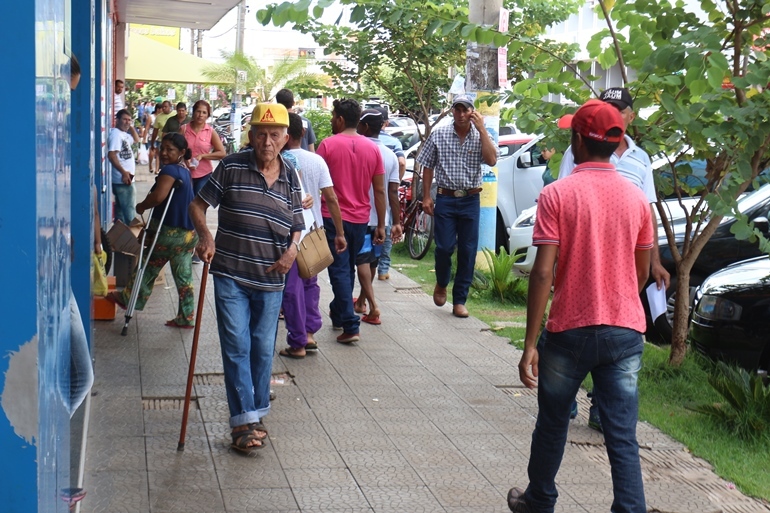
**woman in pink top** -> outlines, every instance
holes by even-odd
[[[192,153],[192,158],[188,163],[193,181],[193,189],[195,196],[209,179],[213,171],[212,160],[218,160],[226,156],[224,147],[216,131],[206,123],[211,114],[211,106],[204,100],[198,100],[193,107],[193,113],[191,122],[183,126],[183,134]]]

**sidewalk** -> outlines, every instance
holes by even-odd
[[[144,311],[134,314],[127,337],[121,337],[122,310],[114,322],[97,322],[95,333],[96,379],[92,397],[83,512],[147,512],[264,513],[329,512],[342,513],[484,513],[507,512],[506,495],[511,485],[526,486],[530,440],[536,416],[536,392],[523,388],[518,379],[519,350],[491,332],[479,320],[453,318],[450,307],[437,308],[417,284],[392,269],[390,281],[374,281],[383,322],[382,326],[361,325],[361,341],[351,346],[337,344],[328,317],[316,337],[320,350],[299,361],[274,357],[276,399],[265,422],[271,436],[268,445],[253,459],[231,452],[227,409],[213,300],[213,285],[209,278],[201,330],[192,405],[184,453],[177,451],[192,332],[164,327],[163,323],[175,315],[178,297],[167,267],[166,287],[157,286]],[[648,510],[667,513],[770,512],[769,506],[744,496],[713,474],[708,463],[691,456],[684,447],[645,423],[638,426]],[[609,512],[612,497],[610,471],[601,435],[587,428],[588,401],[582,393],[579,417],[572,422],[564,459],[557,481],[560,496],[556,512]],[[326,273],[321,273],[322,312],[332,297]],[[285,330],[281,321],[276,349],[285,347]],[[203,266],[193,266],[198,280]]]

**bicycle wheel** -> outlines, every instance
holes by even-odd
[[[414,216],[409,224],[406,228],[406,233],[407,243],[410,255],[414,259],[422,259],[427,253],[434,237],[433,218],[420,209]]]

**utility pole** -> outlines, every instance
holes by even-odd
[[[204,35],[204,31],[201,29],[197,29],[196,32],[196,44],[197,42],[196,48],[197,56],[201,58],[202,58],[203,39]]]
[[[236,70],[235,87],[231,107],[231,114],[230,118],[231,124],[231,132],[237,146],[240,142],[241,130],[241,120],[238,114],[241,103],[241,88],[246,85],[241,79],[246,71]],[[236,53],[243,54],[245,25],[246,5],[246,0],[242,0],[238,5],[238,13],[236,31]]]
[[[466,92],[477,99],[499,90],[498,69],[498,49],[494,46],[468,42],[466,52]],[[481,207],[478,250],[476,262],[477,267],[486,267],[486,260],[483,254],[482,248],[499,249],[495,247],[497,213],[497,167],[491,168],[483,163],[483,189],[480,199]],[[469,0],[469,22],[491,27],[498,24],[502,7],[502,0]],[[500,104],[496,102],[489,106],[482,102],[478,109],[484,117],[485,126],[496,145],[498,141]]]

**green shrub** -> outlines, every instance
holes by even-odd
[[[503,302],[508,301],[518,304],[526,304],[527,288],[525,280],[515,277],[512,271],[513,265],[519,256],[509,254],[505,248],[501,247],[498,255],[489,249],[484,247],[483,251],[489,267],[490,277],[493,292],[498,299]]]
[[[738,437],[743,440],[750,441],[762,441],[770,442],[770,387],[765,386],[761,376],[757,374],[749,374],[745,369],[722,362],[718,362],[708,379],[710,385],[721,395],[725,402],[699,405],[689,409],[711,417],[722,423]]]
[[[332,117],[331,112],[325,110],[315,109],[303,111],[302,115],[308,119],[312,124],[316,139],[315,147],[317,148],[324,139],[332,135],[331,130],[331,124],[330,122]]]

